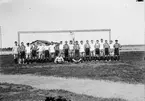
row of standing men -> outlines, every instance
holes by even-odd
[[[106,39],[104,43],[104,41],[102,38],[100,41],[98,40],[97,39],[95,43],[92,39],[89,43],[89,40],[86,40],[86,42],[80,41],[80,44],[78,41],[74,41],[70,40],[68,44],[68,41],[66,41],[65,40],[64,45],[62,41],[59,41],[61,42],[56,44],[53,42],[52,41],[50,45],[39,44],[41,45],[27,43],[26,45],[26,47],[22,41],[20,46],[15,40],[15,46],[13,47],[14,59],[16,63],[16,61],[19,63],[23,63],[27,60],[41,60],[45,59],[49,60],[52,59],[52,62],[60,53],[64,59],[65,58],[66,62],[67,60],[68,62],[69,58],[80,57],[84,59],[88,60],[88,58],[92,60],[98,60],[102,58],[102,59],[106,59],[108,60],[112,58],[117,58],[118,61],[120,53],[119,51],[121,47],[122,46],[118,43],[118,39],[117,41],[116,39],[114,44],[112,40],[108,43],[108,42]]]

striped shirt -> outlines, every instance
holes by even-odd
[[[25,51],[25,46],[23,45],[20,46],[20,51],[23,52],[21,51]]]
[[[114,48],[120,48],[122,46],[118,43],[115,43],[114,46]]]

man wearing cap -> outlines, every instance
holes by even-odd
[[[119,51],[121,47],[121,46],[118,42],[118,40],[115,40],[114,49],[114,51],[115,59],[119,61],[120,57],[120,55]]]
[[[105,58],[105,60],[109,61],[109,49],[110,47],[106,39],[105,42],[103,46],[104,46]]]

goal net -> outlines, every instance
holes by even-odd
[[[110,41],[111,39],[111,30],[109,29],[96,29],[92,30],[71,30],[55,31],[22,31],[18,32],[18,39],[19,45],[21,41],[22,42],[27,43],[27,42],[31,43],[32,41],[39,40],[43,40],[51,42],[51,41],[55,42],[66,41],[74,40],[77,41],[75,40],[79,41],[83,40],[85,42],[87,40],[94,40],[94,41],[102,39]]]

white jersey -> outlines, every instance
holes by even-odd
[[[73,44],[69,44],[69,49],[72,50],[73,50],[74,45]]]
[[[39,52],[42,52],[43,50],[43,46],[38,46]]]
[[[44,46],[44,50],[50,50],[50,46]]]
[[[31,51],[31,46],[26,46],[26,53],[30,53]]]
[[[80,44],[80,52],[84,52],[84,44]]]
[[[60,44],[59,47],[60,50],[63,50],[63,44]]]
[[[100,43],[96,43],[95,46],[95,48],[100,48]]]
[[[110,45],[110,49],[114,49],[114,47],[113,43],[111,44]]]
[[[50,53],[54,53],[55,52],[55,48],[54,50],[55,46],[56,45],[50,45]]]
[[[18,46],[14,46],[13,49],[13,53],[16,54],[18,53]]]
[[[90,50],[93,51],[94,51],[94,45],[96,44],[92,43],[90,45]]]
[[[104,43],[101,42],[100,44],[100,48],[101,50],[104,49]]]

